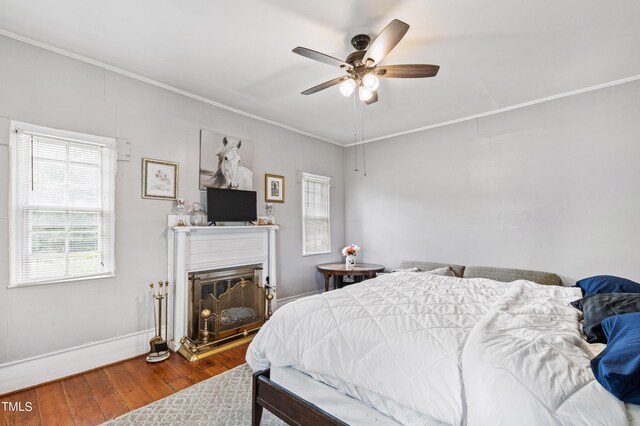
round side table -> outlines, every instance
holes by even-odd
[[[369,264],[365,263],[357,264],[351,267],[347,267],[344,262],[339,263],[330,263],[317,265],[317,270],[323,273],[324,276],[325,292],[329,290],[329,279],[333,276],[333,289],[339,288],[342,281],[342,277],[346,275],[361,277],[364,279],[369,279],[375,277],[376,272],[382,272],[386,268],[382,265],[376,264]]]

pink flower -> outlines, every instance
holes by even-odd
[[[341,253],[342,251],[343,256],[348,256],[357,255],[360,249],[360,247],[354,244],[350,244],[342,249]]]

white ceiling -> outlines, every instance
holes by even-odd
[[[83,0],[0,0],[0,29],[124,70],[341,144],[353,143],[353,103],[332,88],[311,96],[300,96],[301,91],[342,74],[340,70],[290,53],[295,46],[304,46],[344,59],[351,51],[349,37],[364,30],[376,35],[393,17],[412,25],[405,38],[382,63],[430,63],[442,66],[437,78],[383,80],[379,90],[380,102],[365,108],[365,140],[453,120],[640,74],[640,1],[634,0],[607,2],[600,0],[336,0],[314,1],[286,0],[245,0],[223,1],[197,0],[115,0],[99,2]]]

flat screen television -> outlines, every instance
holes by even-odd
[[[209,222],[247,222],[257,220],[257,193],[253,191],[213,188],[207,188],[207,214]]]

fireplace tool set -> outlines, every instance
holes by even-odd
[[[159,362],[167,359],[170,355],[168,348],[168,290],[169,282],[158,281],[157,289],[152,282],[150,286],[153,300],[155,328],[156,335],[150,341],[150,351],[146,359],[149,362]],[[165,338],[162,337],[162,328],[163,308],[165,312]]]

